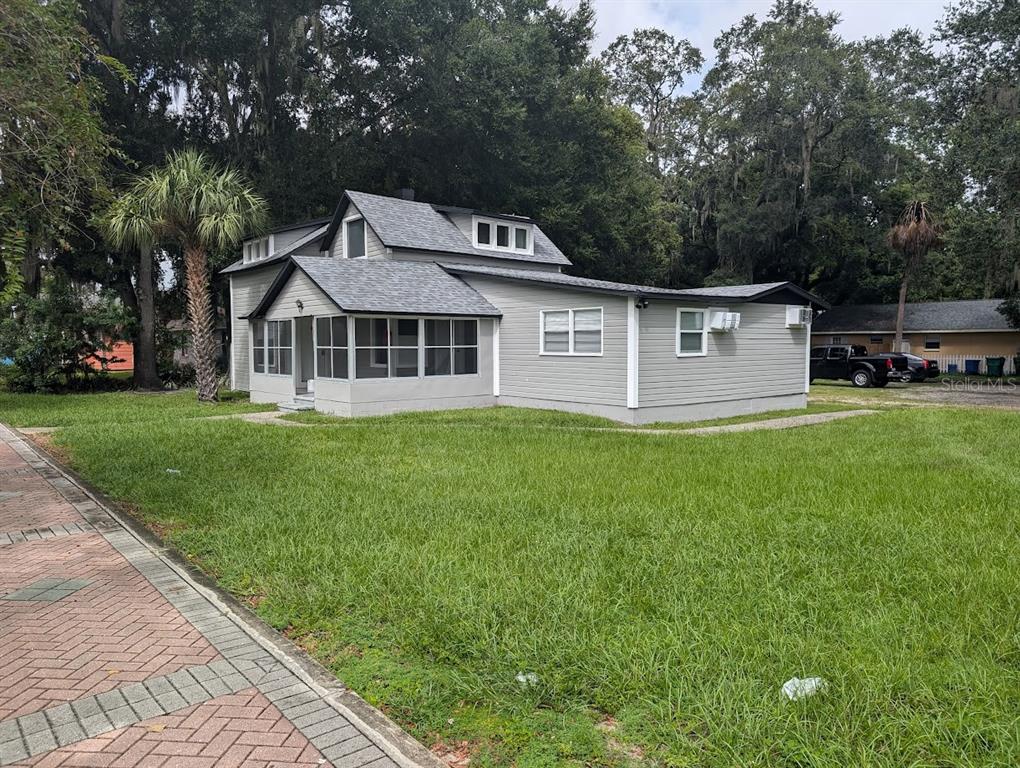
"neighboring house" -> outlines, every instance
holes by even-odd
[[[104,370],[110,372],[116,372],[133,371],[134,359],[133,344],[129,341],[114,341],[108,350],[98,350],[92,355],[85,359],[85,363],[94,370]]]
[[[173,338],[173,364],[178,365],[193,365],[192,352],[190,345],[190,327],[187,319],[171,319],[165,322],[165,329]],[[217,314],[213,333],[216,350],[218,367],[229,368],[229,360],[230,346],[228,330],[228,325],[223,315],[224,310],[220,309]]]
[[[904,337],[908,352],[939,360],[945,370],[947,364],[957,364],[962,372],[965,359],[982,360],[987,357],[1005,357],[1009,367],[1013,357],[1020,353],[1020,330],[1010,327],[1004,316],[997,311],[1002,299],[909,303],[905,306]],[[870,351],[893,352],[897,308],[896,304],[833,307],[816,317],[812,330],[814,344],[860,344],[868,347]]]
[[[353,416],[409,410],[509,405],[549,408],[602,415],[627,423],[710,418],[806,405],[810,310],[820,300],[789,283],[674,290],[578,278],[560,272],[571,263],[532,219],[347,191],[332,218],[284,228],[244,244],[242,259],[223,270],[230,277],[232,387],[250,392],[253,400]]]

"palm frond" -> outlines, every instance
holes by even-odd
[[[895,224],[887,234],[887,242],[890,247],[909,257],[921,257],[930,250],[939,248],[942,244],[942,227],[929,212],[926,201],[913,201],[907,205]]]

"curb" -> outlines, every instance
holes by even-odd
[[[396,762],[404,768],[449,768],[446,764],[379,710],[342,684],[336,676],[231,595],[222,589],[210,578],[131,515],[124,507],[94,487],[32,438],[31,434],[8,426],[9,430],[27,442],[55,470],[75,485],[190,586],[236,623],[277,660],[360,729],[378,738],[378,745]]]

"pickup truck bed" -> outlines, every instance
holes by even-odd
[[[829,345],[812,348],[810,354],[810,377],[812,381],[817,378],[826,379],[848,380],[856,387],[864,388],[873,386],[883,387],[890,381],[899,381],[910,377],[909,359],[904,355],[892,354],[869,355],[866,347],[855,345]]]

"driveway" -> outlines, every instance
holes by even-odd
[[[872,404],[886,402],[891,404],[942,405],[1020,410],[1020,376],[996,380],[972,377],[968,378],[937,380],[924,383],[892,384],[883,389],[857,390],[847,383],[818,380],[812,387],[810,398],[817,402],[842,402],[858,404]]]
[[[18,434],[0,425],[0,666],[0,766],[143,766],[212,768],[216,766],[336,766],[340,768],[411,768],[436,765],[427,751],[271,631],[235,608],[229,598],[199,583],[186,568],[164,556]]]

